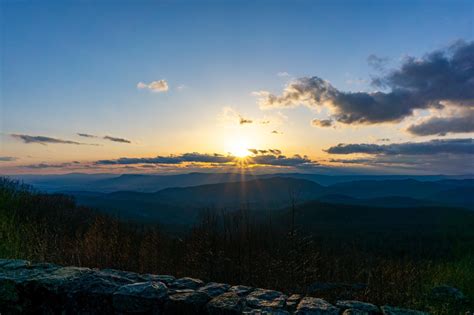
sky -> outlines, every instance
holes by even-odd
[[[2,0],[1,5],[0,132],[0,174],[85,172],[158,173],[197,171],[250,170],[258,172],[291,171],[319,173],[364,172],[416,174],[472,174],[474,147],[474,3],[470,1],[107,1],[40,1]]]

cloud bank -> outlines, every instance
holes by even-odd
[[[454,115],[446,117],[433,117],[426,120],[418,124],[414,124],[408,127],[407,131],[412,134],[420,136],[437,135],[444,136],[449,133],[465,133],[474,132],[474,110],[470,109],[461,111],[461,115]]]
[[[444,153],[451,154],[474,154],[474,139],[437,139],[425,142],[412,142],[388,144],[384,145],[374,144],[341,144],[328,148],[325,152],[332,154],[355,154],[384,155],[432,155]]]
[[[277,149],[262,150],[252,149],[248,150],[255,155],[247,157],[244,159],[240,159],[232,155],[212,154],[206,154],[194,152],[177,155],[163,156],[159,156],[148,158],[123,158],[108,160],[100,160],[95,162],[96,165],[123,165],[146,164],[166,164],[177,165],[187,163],[206,163],[215,165],[216,164],[238,164],[243,163],[247,165],[277,166],[294,167],[298,167],[303,165],[316,164],[306,156],[295,155],[290,157],[281,154],[281,151]]]

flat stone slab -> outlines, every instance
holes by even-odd
[[[286,303],[287,296],[281,292],[272,290],[260,289],[256,289],[247,295],[246,300],[246,305],[252,308],[258,309],[261,308],[272,308],[276,309],[285,307]]]
[[[198,291],[203,292],[207,294],[212,298],[220,295],[226,292],[227,292],[231,285],[220,283],[211,282],[199,288]]]
[[[208,302],[207,306],[207,310],[209,314],[214,315],[234,315],[241,314],[244,305],[242,297],[237,294],[233,292],[226,292],[214,298]]]
[[[363,302],[354,300],[339,300],[341,301],[337,301],[336,306],[344,310],[348,309],[355,310],[364,311],[369,314],[375,314],[380,312],[379,308],[376,306],[370,303]]]
[[[177,279],[173,282],[170,285],[171,288],[180,289],[190,289],[195,290],[204,285],[204,283],[202,280],[188,277],[184,277],[184,278]]]
[[[300,302],[297,307],[295,314],[304,315],[339,315],[339,309],[323,299],[311,297],[304,297]]]

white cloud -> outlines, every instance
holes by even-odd
[[[148,84],[144,83],[145,82],[140,82],[137,84],[137,88],[140,89],[148,89],[154,92],[164,92],[168,91],[169,87],[167,81],[165,80],[160,80],[156,81],[153,81]]]

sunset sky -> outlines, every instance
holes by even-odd
[[[285,171],[334,173],[359,172],[441,174],[465,174],[474,172],[474,2],[470,1],[213,1],[206,2],[180,1],[13,1],[1,1],[0,173],[138,172],[151,173],[209,170],[230,171],[243,168],[263,172]]]

